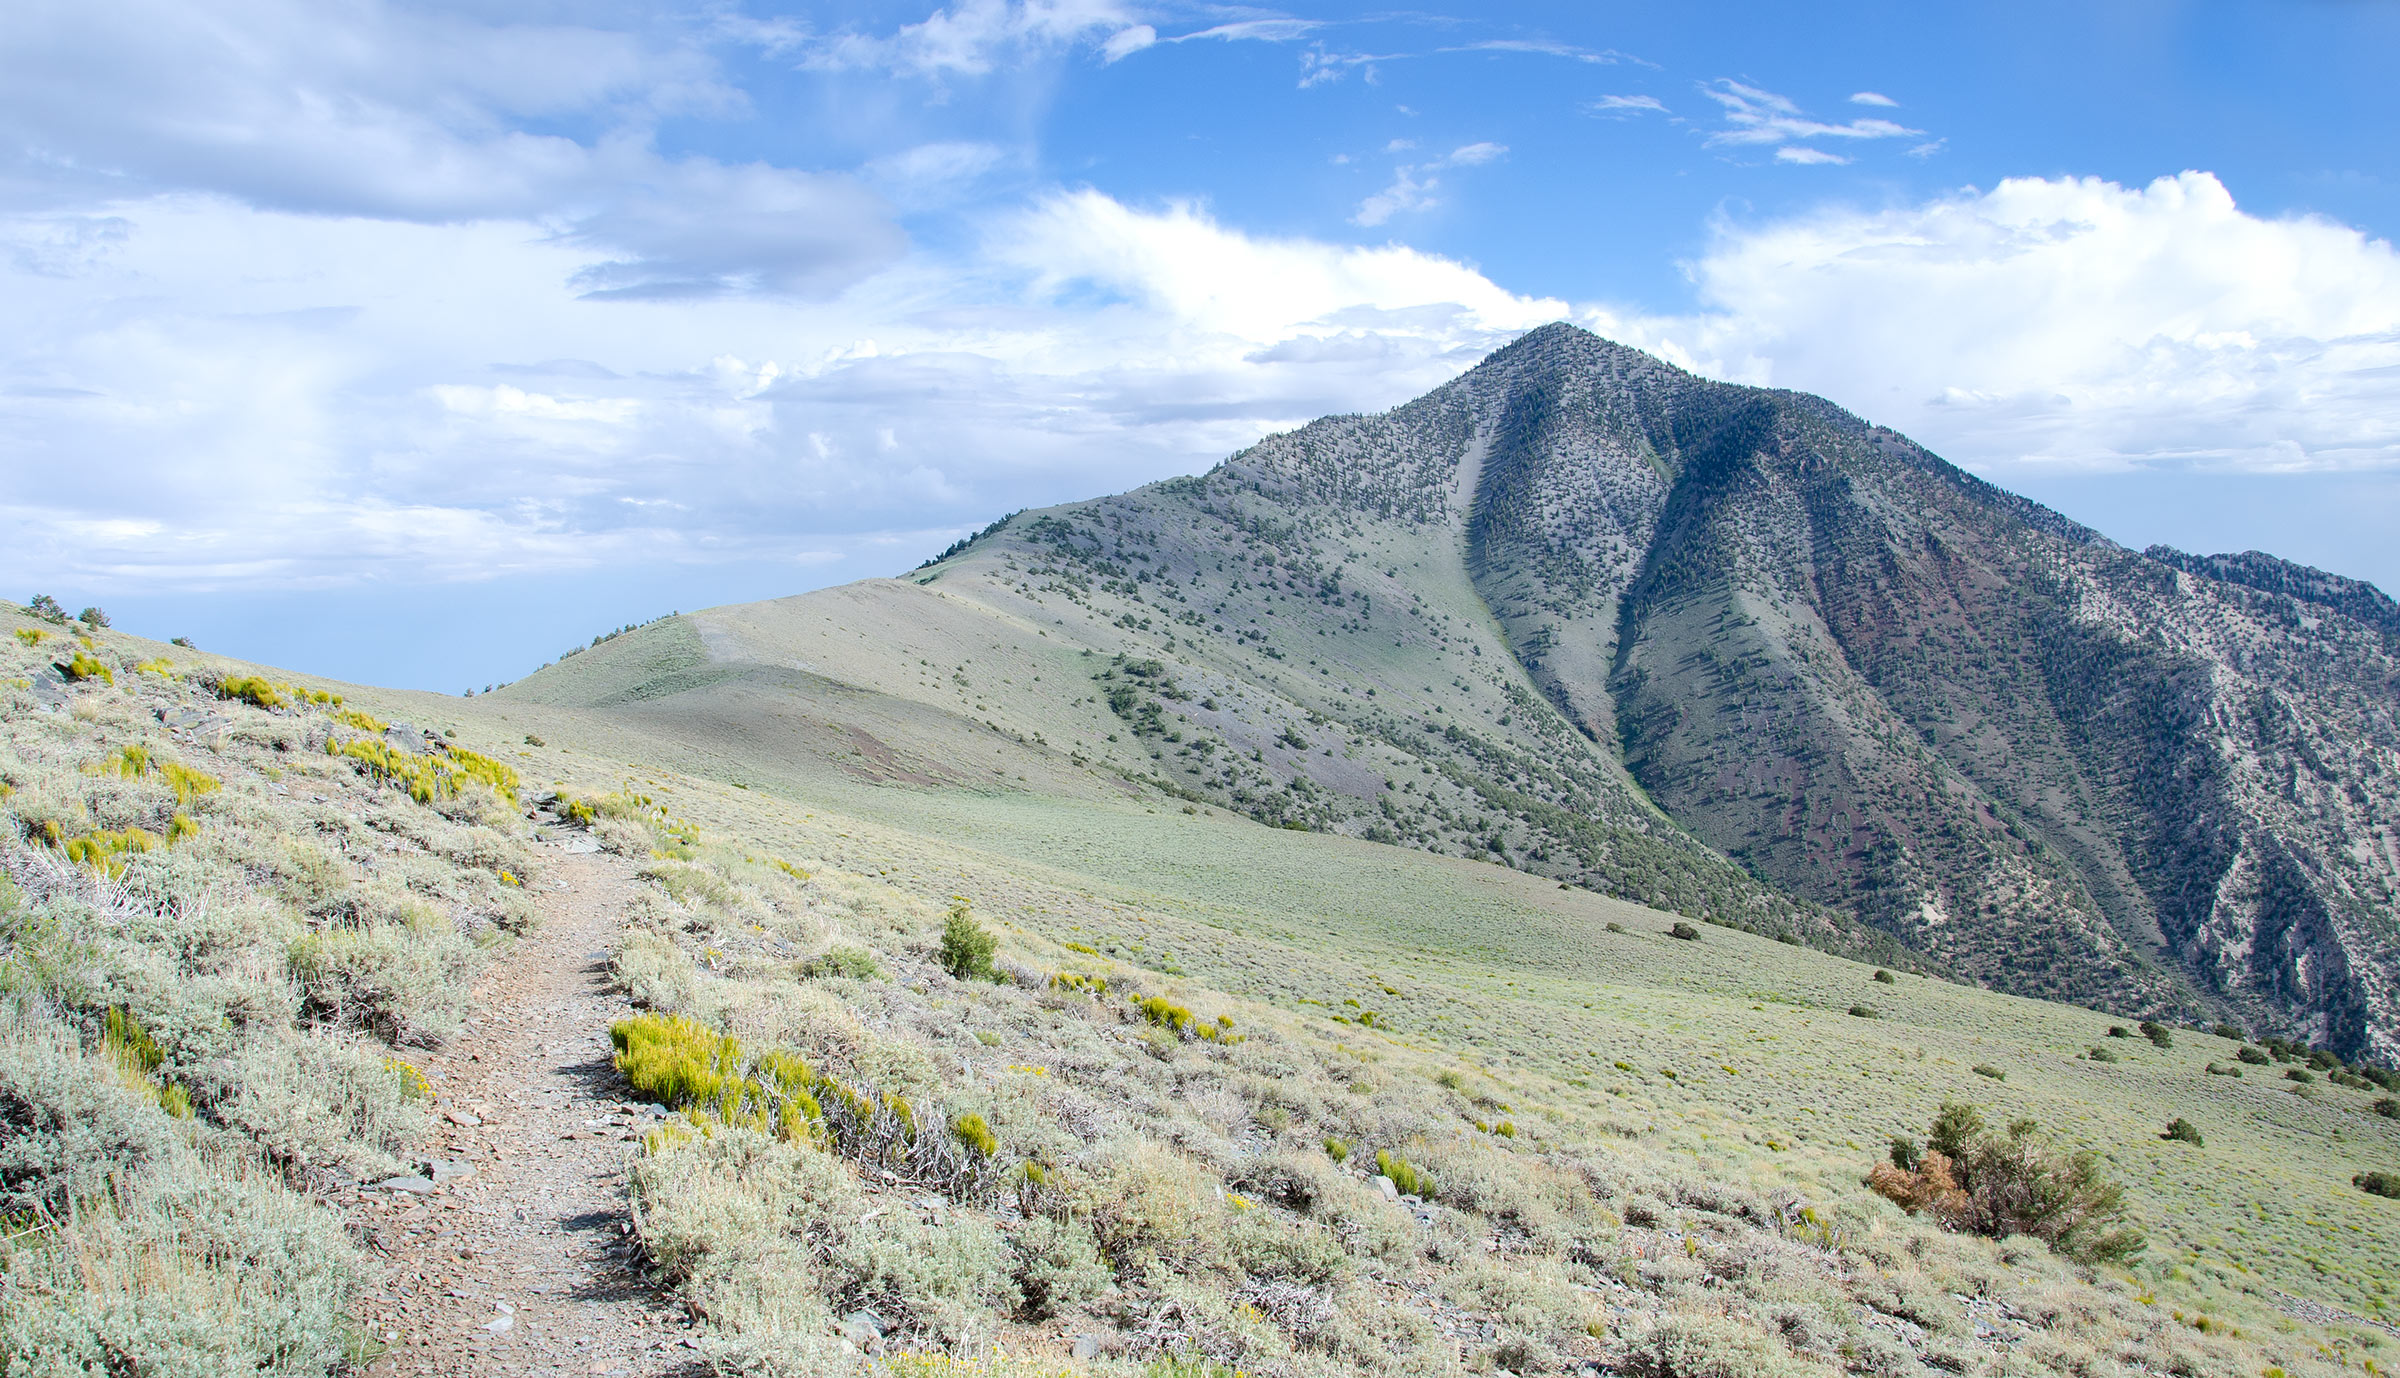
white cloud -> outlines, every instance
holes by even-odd
[[[1519,53],[1559,57],[1594,65],[1609,65],[1625,60],[1625,55],[1614,50],[1592,49],[1549,40],[1494,39],[1473,42],[1443,50],[1457,52],[1492,52]]]
[[[888,207],[849,175],[660,156],[647,132],[663,116],[736,113],[745,104],[688,36],[430,13],[373,0],[331,6],[294,0],[220,0],[208,6],[145,0],[102,6],[30,0],[0,30],[0,138],[16,155],[17,204],[72,204],[191,191],[224,195],[263,209],[436,223],[495,219],[536,222],[607,257],[590,281],[595,290],[679,294],[734,290],[821,295],[889,261],[899,246]]]
[[[1897,107],[1899,102],[1883,94],[1871,91],[1854,92],[1849,98],[1849,103],[1880,107]]]
[[[1426,210],[1439,205],[1440,171],[1446,168],[1480,166],[1507,154],[1507,146],[1485,140],[1457,147],[1451,152],[1422,163],[1397,165],[1392,181],[1383,189],[1365,198],[1351,219],[1353,224],[1369,228],[1385,224],[1396,215]],[[1394,139],[1386,147],[1385,152],[1407,151],[1416,147],[1414,140]]]
[[[1881,212],[1838,207],[1753,226],[1719,225],[1707,254],[1689,267],[1707,311],[1692,319],[1603,322],[1716,375],[1819,392],[1989,473],[2034,465],[2093,470],[2168,463],[2263,471],[2400,467],[2400,264],[2391,244],[2321,218],[2267,219],[2244,213],[2214,175],[2192,171],[2132,189],[2096,179],[2020,179]]]
[[[1151,25],[1137,24],[1119,30],[1102,44],[1104,62],[1113,63],[1158,42],[1157,32]]]
[[[1112,0],[964,0],[886,35],[875,35],[852,29],[826,37],[807,49],[803,65],[822,70],[872,70],[917,77],[980,77],[1013,61],[1108,36],[1102,42],[1103,55],[1112,61],[1133,50],[1113,51],[1121,37],[1140,27],[1125,7]]]
[[[1811,119],[1790,98],[1736,80],[1720,78],[1699,88],[1702,94],[1722,107],[1727,125],[1706,139],[1708,145],[1737,146],[1792,143],[1817,138],[1870,140],[1922,134],[1886,119],[1862,117],[1838,124]]]
[[[1278,17],[1231,22],[1176,37],[1169,41],[1182,42],[1198,40],[1281,42],[1297,41],[1324,26],[1317,21]]]
[[[1656,98],[1648,95],[1630,95],[1610,94],[1586,105],[1587,111],[1598,114],[1614,112],[1629,112],[1634,113],[1651,112],[1668,113],[1668,108]]]
[[[1776,149],[1775,159],[1781,163],[1803,165],[1844,165],[1852,161],[1848,157],[1805,145],[1787,145]]]
[[[103,593],[463,579],[506,572],[785,558],[792,549],[868,551],[888,535],[911,550],[942,544],[925,529],[975,524],[1038,493],[1065,499],[1204,466],[1266,431],[1330,412],[1388,407],[1439,383],[1520,330],[1567,313],[1566,303],[1515,296],[1459,263],[1396,246],[1370,249],[1242,235],[1188,205],[1141,210],[1092,192],[1058,193],[986,222],[982,240],[958,251],[918,250],[818,305],[749,297],[593,300],[567,287],[594,251],[521,221],[431,225],[262,211],[215,197],[151,198],[106,206],[104,216],[0,218],[0,242],[54,246],[31,266],[0,267],[14,328],[0,344],[0,438],[11,454],[11,481],[0,495],[0,582],[48,579]]]

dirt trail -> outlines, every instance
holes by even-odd
[[[423,1064],[436,1089],[439,1127],[426,1146],[432,1174],[361,1190],[352,1215],[391,1265],[384,1285],[360,1311],[389,1352],[366,1369],[372,1375],[672,1375],[703,1372],[679,1310],[637,1276],[624,1230],[623,1173],[630,1149],[652,1112],[620,1099],[606,1031],[630,1007],[608,988],[605,965],[636,883],[624,863],[595,854],[554,852],[539,894],[543,925],[500,956],[477,983],[473,1019],[451,1044]]]

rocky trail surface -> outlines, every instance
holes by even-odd
[[[386,1352],[366,1367],[370,1375],[676,1375],[705,1373],[681,1309],[642,1280],[628,1235],[621,1183],[632,1143],[652,1120],[652,1107],[620,1099],[607,1028],[630,1008],[608,985],[608,955],[636,883],[622,861],[594,854],[560,853],[541,886],[542,926],[496,959],[476,985],[474,1015],[459,1036],[423,1066],[435,1089],[436,1120],[423,1173],[359,1190],[351,1217],[390,1264],[383,1286],[361,1308]]]

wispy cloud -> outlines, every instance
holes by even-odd
[[[898,75],[934,78],[984,76],[1020,57],[1082,43],[1095,43],[1111,61],[1143,46],[1136,31],[1147,28],[1118,0],[964,0],[883,35],[850,28],[803,45],[802,66],[818,70],[876,70]]]
[[[1850,103],[1878,107],[1897,107],[1899,102],[1881,93],[1870,91],[1855,92],[1848,98]]]
[[[1160,44],[1178,44],[1199,41],[1286,43],[1300,41],[1325,26],[1319,21],[1285,17],[1248,19],[1220,24],[1188,33],[1162,36],[1151,24],[1140,24],[1118,31],[1101,46],[1104,60],[1112,63],[1134,52]]]
[[[1848,157],[1806,145],[1787,145],[1776,149],[1776,162],[1799,165],[1844,165],[1852,161]]]
[[[1670,113],[1665,105],[1654,96],[1610,94],[1588,103],[1584,107],[1587,113],[1618,118],[1624,118],[1649,112]]]
[[[1811,118],[1791,98],[1732,79],[1723,78],[1699,86],[1701,94],[1720,105],[1727,125],[1708,136],[1705,142],[1713,146],[1787,145],[1777,155],[1781,162],[1842,162],[1848,160],[1836,157],[1807,158],[1787,156],[1791,147],[1816,139],[1875,140],[1924,134],[1883,118],[1861,117],[1839,124]]]
[[[1610,65],[1629,60],[1627,55],[1612,49],[1592,49],[1550,40],[1530,39],[1489,39],[1443,48],[1443,52],[1485,52],[1518,53],[1557,57],[1595,65]]]
[[[1371,83],[1376,80],[1376,63],[1406,59],[1414,55],[1403,53],[1345,53],[1332,51],[1319,46],[1313,46],[1302,54],[1302,75],[1298,85],[1303,89],[1338,81],[1352,71],[1361,71],[1363,79]]]
[[[1391,184],[1363,200],[1351,223],[1366,227],[1380,226],[1397,214],[1426,210],[1438,205],[1442,169],[1481,166],[1507,154],[1507,146],[1495,142],[1479,141],[1454,148],[1450,153],[1425,162],[1396,166]],[[1386,151],[1414,147],[1410,141],[1395,140]]]

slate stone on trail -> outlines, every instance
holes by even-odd
[[[373,1189],[399,1193],[430,1194],[435,1188],[435,1183],[427,1178],[410,1175],[403,1175],[386,1179],[373,1184]]]

